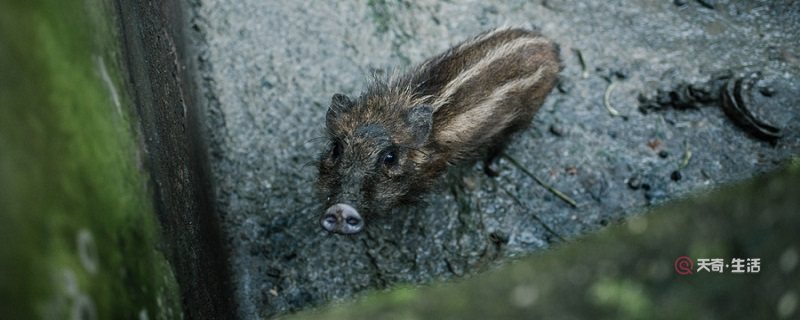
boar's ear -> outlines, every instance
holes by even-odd
[[[406,124],[410,127],[414,143],[418,146],[423,144],[428,138],[432,130],[433,114],[433,106],[426,104],[421,104],[411,108],[406,116]]]
[[[353,106],[353,102],[350,98],[345,95],[337,93],[332,96],[331,101],[330,107],[327,112],[326,117],[326,124],[330,129],[333,125],[341,112],[346,112]]]

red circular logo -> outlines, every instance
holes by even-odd
[[[675,270],[677,274],[682,275],[689,275],[693,274],[693,270],[694,262],[690,257],[686,256],[680,256],[675,260],[674,265]]]

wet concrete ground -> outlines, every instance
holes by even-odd
[[[800,3],[789,1],[512,1],[499,6],[477,1],[451,2],[423,1],[358,1],[342,3],[194,0],[191,16],[200,68],[201,103],[206,104],[216,199],[226,238],[233,249],[231,265],[241,315],[268,317],[348,297],[367,289],[383,288],[399,282],[417,283],[474,273],[510,258],[544,249],[647,210],[649,206],[769,171],[800,152],[800,12]],[[560,44],[565,66],[561,88],[550,96],[529,130],[515,139],[506,153],[527,170],[578,202],[576,209],[553,195],[505,158],[499,178],[489,178],[476,166],[452,171],[424,205],[395,211],[372,223],[368,232],[351,238],[322,233],[316,221],[322,209],[311,188],[317,174],[313,162],[324,147],[323,132],[325,110],[332,93],[358,94],[372,73],[380,74],[409,67],[481,31],[504,25],[536,27]],[[703,81],[724,69],[740,73],[760,70],[764,77],[757,87],[772,87],[773,95],[754,94],[754,111],[783,130],[785,136],[774,143],[757,140],[732,123],[716,104],[688,110],[667,109],[641,113],[639,96],[654,96],[658,89]],[[620,115],[614,116],[605,108],[604,97]]]

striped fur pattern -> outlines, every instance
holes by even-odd
[[[338,94],[333,97],[326,119],[332,148],[321,155],[319,166],[320,174],[318,185],[329,206],[341,203],[349,204],[363,216],[387,211],[395,205],[412,202],[430,187],[449,165],[496,156],[507,143],[510,135],[527,127],[553,87],[561,67],[557,45],[535,32],[523,29],[503,28],[484,33],[457,45],[442,54],[428,60],[404,74],[376,81],[356,100]]]

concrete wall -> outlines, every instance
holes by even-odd
[[[795,53],[800,49],[800,1],[716,1],[710,8],[697,1],[527,1],[338,1],[197,0],[190,3],[191,35],[200,38],[195,55],[199,62],[202,94],[198,102],[207,106],[212,170],[222,226],[231,249],[234,286],[242,317],[272,316],[355,295],[365,290],[463,277],[512,258],[542,250],[645,211],[650,206],[774,169],[800,150],[800,64]],[[536,28],[559,44],[564,65],[560,87],[551,94],[528,130],[514,138],[507,151],[520,165],[502,159],[500,177],[489,178],[476,166],[467,166],[444,178],[421,205],[372,214],[365,233],[347,238],[324,233],[316,222],[324,209],[313,187],[317,175],[315,161],[328,146],[323,123],[332,94],[359,95],[373,74],[381,76],[404,71],[455,44],[488,29],[505,25]],[[738,74],[758,70],[765,76],[758,86],[772,86],[776,93],[768,98],[754,90],[754,107],[760,116],[783,128],[786,136],[774,144],[754,139],[735,125],[716,104],[681,110],[672,108],[646,113],[640,112],[639,96],[653,96],[659,88],[673,90],[683,84],[705,81],[715,73],[729,69]],[[540,186],[525,170],[576,200],[575,208]],[[615,117],[605,106],[606,102],[619,112]],[[672,172],[680,170],[680,179],[672,179]]]

